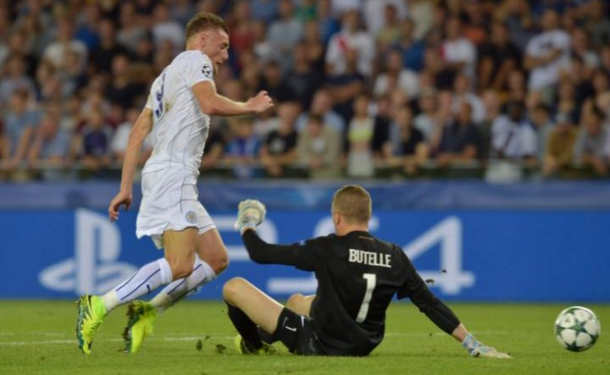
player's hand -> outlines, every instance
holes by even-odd
[[[111,221],[116,221],[119,217],[119,209],[123,204],[125,211],[129,210],[132,202],[132,193],[130,192],[120,191],[112,200],[108,209],[109,217]]]
[[[504,359],[508,359],[512,358],[509,354],[497,351],[495,348],[488,346],[477,340],[469,333],[462,342],[462,346],[469,352],[472,357],[479,358],[489,358]]]
[[[262,223],[265,217],[266,213],[266,208],[264,204],[257,200],[248,199],[243,201],[239,203],[238,208],[238,214],[237,219],[234,225],[235,230],[239,230],[241,234],[245,229],[250,228],[254,228]]]
[[[248,107],[252,112],[257,114],[265,111],[273,106],[273,102],[271,98],[266,91],[260,91],[256,96],[249,99],[246,103]]]
[[[482,345],[473,350],[471,354],[473,357],[484,358],[509,359],[512,358],[508,353],[500,352],[494,348],[486,345]]]

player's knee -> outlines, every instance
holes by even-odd
[[[223,254],[221,254],[215,257],[208,262],[208,263],[215,273],[217,275],[219,275],[228,268],[229,264],[229,258],[227,253],[226,252]]]
[[[247,284],[246,280],[240,277],[235,277],[226,282],[223,287],[223,298],[228,301],[235,301],[236,298],[240,293],[243,289],[243,287]]]
[[[297,305],[302,301],[304,297],[302,294],[297,293],[290,296],[285,306],[292,310],[295,310]]]
[[[187,277],[192,273],[193,269],[193,262],[189,260],[177,260],[173,261],[169,261],[172,272],[173,280],[175,280]]]

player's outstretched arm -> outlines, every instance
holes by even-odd
[[[230,116],[256,114],[260,113],[265,111],[273,106],[273,102],[266,91],[261,91],[254,97],[245,102],[236,102],[217,93],[216,87],[213,81],[206,80],[193,85],[192,89],[198,101],[203,113],[210,115]]]
[[[123,163],[122,176],[120,191],[111,202],[108,210],[110,220],[114,221],[118,219],[120,206],[124,205],[126,211],[131,207],[132,197],[133,179],[140,156],[142,145],[145,139],[152,129],[152,110],[149,108],[144,108],[134,125],[130,133],[128,144]]]

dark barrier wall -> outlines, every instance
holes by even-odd
[[[433,280],[432,289],[441,296],[450,299],[488,301],[610,301],[610,211],[576,210],[569,211],[501,210],[399,210],[377,209],[371,224],[373,232],[404,247],[424,278]],[[51,210],[35,209],[24,210],[0,209],[0,233],[3,243],[0,253],[0,273],[5,281],[0,286],[0,298],[72,298],[81,293],[102,293],[133,273],[139,265],[161,256],[148,239],[135,240],[135,212],[124,214],[116,225],[108,221],[104,210],[76,209]],[[205,288],[196,298],[220,298],[222,282],[233,276],[243,276],[274,296],[283,297],[294,292],[311,293],[315,291],[315,281],[310,274],[279,266],[260,266],[249,261],[238,236],[232,229],[235,211],[210,210],[230,251],[232,261],[229,270],[216,281]],[[288,243],[327,233],[333,229],[328,210],[298,211],[272,209],[260,231],[267,240]]]

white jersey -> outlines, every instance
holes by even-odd
[[[143,173],[158,171],[166,168],[183,169],[198,175],[205,142],[208,136],[210,121],[210,117],[202,112],[199,104],[192,90],[192,86],[199,82],[213,80],[213,66],[211,60],[203,52],[190,50],[180,53],[153,82],[147,102],[146,107],[152,109],[153,125],[150,135],[153,151],[144,168]]]

